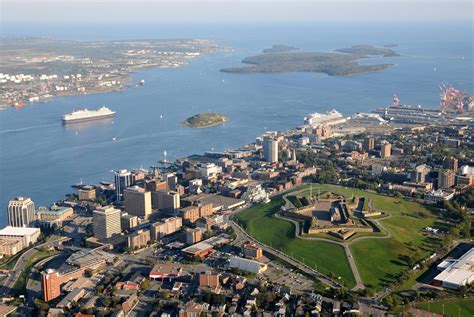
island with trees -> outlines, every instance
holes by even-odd
[[[276,44],[269,48],[265,49],[264,48],[263,53],[279,53],[292,51],[299,50],[299,48],[294,47],[280,44]]]
[[[180,125],[187,126],[193,128],[207,128],[220,125],[224,125],[229,121],[228,117],[221,114],[215,113],[200,113],[202,114],[197,114],[190,117],[180,123]]]
[[[237,73],[266,73],[289,72],[317,72],[324,73],[330,76],[346,76],[363,74],[381,71],[394,65],[389,63],[365,65],[359,64],[358,60],[373,57],[386,57],[399,56],[396,52],[391,49],[385,47],[383,48],[366,45],[360,45],[347,48],[339,49],[333,52],[324,52],[288,51],[287,47],[281,48],[280,45],[274,45],[271,49],[267,49],[266,53],[254,56],[246,57],[241,62],[250,66],[225,68],[221,69],[222,72]]]

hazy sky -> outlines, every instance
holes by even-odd
[[[447,21],[472,21],[473,14],[473,0],[298,0],[294,1],[286,0],[259,0],[255,1],[245,0],[211,0],[205,1],[195,0],[89,0],[0,0],[1,20],[7,22],[121,22],[127,23],[148,22],[166,23],[199,22],[233,22],[316,21]]]

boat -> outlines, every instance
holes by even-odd
[[[143,79],[142,78],[139,82],[139,84],[143,86],[145,84],[145,80]]]
[[[23,103],[17,103],[13,106],[17,109],[19,109],[27,106],[27,104]]]
[[[335,124],[333,123],[337,123],[341,120],[345,120],[344,119],[343,115],[334,109],[325,113],[311,113],[304,118],[304,123],[308,125],[315,125],[324,124],[331,125],[330,123]]]
[[[113,117],[116,113],[109,108],[104,106],[95,110],[81,109],[77,109],[71,113],[62,116],[62,122],[65,124],[79,122],[109,118]]]

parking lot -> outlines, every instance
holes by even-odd
[[[277,284],[285,286],[289,288],[294,292],[299,293],[309,289],[313,289],[313,281],[309,279],[304,275],[286,267],[279,263],[275,262],[269,262],[267,271],[263,275],[269,280]]]

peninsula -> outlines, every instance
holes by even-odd
[[[190,117],[180,123],[180,125],[187,126],[193,128],[207,128],[220,125],[223,125],[229,121],[228,117],[221,114],[215,113],[200,113],[202,114],[197,114]]]
[[[243,67],[234,67],[221,69],[222,72],[239,73],[255,73],[290,72],[316,72],[325,73],[330,76],[343,76],[356,75],[381,71],[394,65],[389,63],[365,65],[358,64],[358,60],[376,56],[388,57],[391,56],[399,56],[396,52],[388,48],[382,48],[365,45],[361,45],[348,48],[339,49],[334,52],[288,52],[288,51],[272,53],[266,53],[254,56],[247,57],[242,60],[242,63],[252,65]]]
[[[130,40],[96,41],[72,41],[45,37],[43,38],[0,38],[0,65],[2,69],[0,76],[0,110],[13,106],[20,108],[31,102],[43,101],[56,96],[75,95],[116,91],[129,87],[138,87],[144,84],[144,80],[132,84],[131,73],[147,68],[173,68],[182,67],[188,64],[190,59],[196,58],[210,54],[230,50],[220,46],[212,40],[200,39],[152,39]]]

